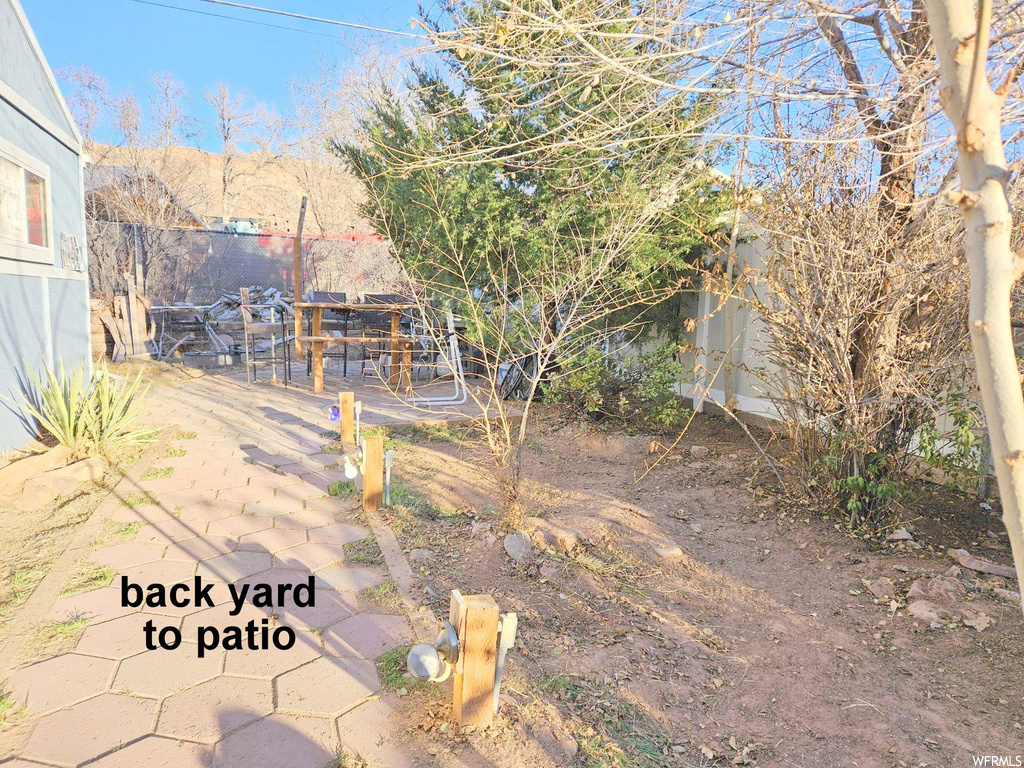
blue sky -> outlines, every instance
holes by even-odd
[[[84,63],[108,80],[113,92],[132,90],[143,96],[153,76],[164,71],[173,74],[184,86],[191,102],[191,110],[201,121],[208,118],[201,92],[222,82],[286,113],[291,103],[289,83],[293,78],[314,75],[319,57],[342,62],[353,57],[371,40],[379,45],[385,40],[396,48],[417,44],[409,38],[384,38],[329,25],[217,5],[199,0],[151,0],[155,3],[189,10],[176,10],[131,0],[20,0],[51,67],[54,71]],[[418,15],[417,0],[239,0],[244,3],[410,33],[410,19]],[[256,21],[261,25],[203,15],[193,11]],[[305,31],[301,32],[269,27],[266,23]]]

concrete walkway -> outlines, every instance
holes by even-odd
[[[372,536],[356,519],[357,499],[329,497],[329,484],[342,478],[333,457],[320,454],[323,431],[332,427],[320,408],[331,399],[262,384],[248,390],[229,377],[206,377],[183,387],[153,389],[148,419],[196,434],[171,444],[185,453],[157,460],[154,466],[172,468],[171,475],[118,485],[113,498],[96,512],[119,524],[142,523],[135,535],[114,540],[92,551],[91,560],[116,572],[112,585],[56,599],[47,616],[52,622],[89,619],[75,650],[16,669],[5,687],[26,710],[32,730],[11,766],[216,766],[226,768],[315,768],[339,764],[342,751],[376,766],[411,766],[386,726],[387,706],[377,695],[380,689],[376,661],[383,652],[414,639],[407,620],[374,607],[360,593],[391,578],[386,567],[346,563],[345,546]],[[290,650],[214,650],[198,658],[197,628],[262,625],[264,618],[270,631],[283,624],[295,630],[296,642]],[[214,607],[127,608],[120,604],[121,575],[140,585],[211,582]],[[248,603],[233,617],[227,583],[299,584],[312,574],[317,585],[315,607],[260,608]],[[143,626],[151,619],[156,627],[178,627],[184,640],[176,650],[146,650]]]

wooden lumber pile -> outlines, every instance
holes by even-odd
[[[145,356],[150,357],[155,347],[155,326],[149,319],[150,302],[136,292],[135,284],[130,275],[125,274],[126,294],[122,296],[115,296],[112,311],[100,314],[99,318],[114,344],[110,356],[114,362],[119,362],[131,357]]]

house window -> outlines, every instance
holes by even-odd
[[[21,245],[48,247],[48,220],[46,179],[5,157],[0,156],[0,238]]]

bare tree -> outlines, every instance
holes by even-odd
[[[1009,91],[1021,72],[1020,59],[1005,73],[1001,85],[993,91],[986,73],[992,21],[992,1],[981,0],[977,13],[971,0],[928,0],[929,21],[940,66],[942,85],[941,102],[956,132],[961,190],[950,194],[963,213],[966,235],[965,247],[971,278],[969,327],[976,358],[983,405],[988,418],[989,433],[1005,523],[1009,536],[1019,583],[1024,585],[1024,400],[1011,323],[1011,290],[1024,271],[1024,258],[1011,249],[1012,216],[1007,188],[1010,176],[1002,139],[1002,109]]]
[[[249,97],[244,94],[232,95],[227,85],[220,83],[215,91],[206,90],[203,97],[215,112],[214,132],[221,146],[220,161],[221,169],[220,176],[221,216],[226,223],[233,213],[235,199],[254,183],[263,169],[277,162],[279,157],[275,149],[280,129],[280,120],[263,104],[249,105]]]
[[[105,111],[108,107],[110,98],[107,81],[87,66],[83,64],[59,71],[57,75],[70,86],[72,95],[68,100],[69,105],[86,147],[86,151],[90,152]]]
[[[121,289],[124,272],[133,273],[141,291],[165,289],[178,271],[177,257],[181,257],[178,229],[203,226],[193,210],[202,200],[202,186],[195,167],[177,149],[195,137],[195,122],[189,117],[184,89],[170,76],[165,74],[155,76],[147,105],[143,106],[133,92],[109,98],[105,80],[82,68],[68,76],[75,87],[71,90],[71,108],[89,124],[87,147],[93,161],[87,172],[86,196],[93,295],[109,298]]]

